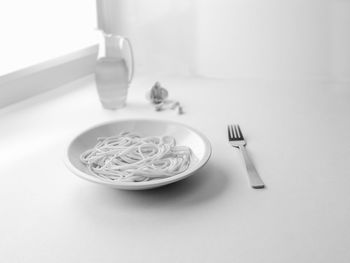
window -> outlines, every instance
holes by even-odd
[[[95,1],[77,0],[58,0],[54,1],[40,0],[12,0],[1,3],[0,16],[1,47],[0,52],[0,76],[10,73],[17,70],[59,57],[94,44],[95,42],[94,30],[97,26]]]

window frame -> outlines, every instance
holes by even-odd
[[[93,73],[97,57],[98,45],[92,45],[60,57],[22,69],[0,77],[0,108],[4,107],[35,95],[58,87],[82,77]]]

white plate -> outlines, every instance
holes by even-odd
[[[88,129],[80,134],[71,141],[66,150],[65,158],[65,162],[68,168],[75,174],[80,177],[89,181],[97,183],[115,188],[131,190],[140,190],[154,188],[162,186],[184,179],[191,175],[207,163],[211,154],[211,146],[209,141],[204,135],[192,128],[186,125],[174,122],[157,120],[132,119],[130,120],[122,120],[111,122],[101,124]],[[86,166],[80,160],[80,155],[86,150],[96,145],[98,137],[110,136],[118,134],[123,131],[128,131],[137,133],[143,136],[161,136],[166,135],[173,136],[176,140],[177,145],[183,145],[191,148],[194,157],[188,169],[182,173],[166,178],[158,179],[142,182],[108,182],[98,178],[90,174]]]

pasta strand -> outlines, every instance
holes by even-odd
[[[190,148],[185,146],[177,146],[175,138],[170,136],[156,137],[142,137],[136,134],[127,132],[123,132],[118,135],[107,137],[101,137],[97,138],[97,143],[94,147],[83,152],[80,157],[81,162],[85,164],[92,175],[107,181],[136,182],[148,181],[157,178],[166,178],[184,172],[190,165],[192,153]]]

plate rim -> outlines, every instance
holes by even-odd
[[[186,124],[180,122],[169,120],[160,119],[142,118],[129,118],[125,119],[121,119],[109,121],[102,122],[91,126],[87,128],[80,132],[76,135],[66,144],[64,152],[64,162],[67,168],[74,174],[79,177],[88,181],[116,188],[128,190],[140,190],[149,188],[153,188],[169,184],[184,179],[188,177],[203,167],[209,160],[212,154],[212,147],[210,142],[206,136],[201,132],[194,128]],[[69,159],[68,153],[71,146],[74,141],[80,136],[85,133],[98,127],[104,126],[110,124],[119,123],[122,122],[157,122],[178,125],[186,128],[192,131],[198,135],[205,144],[205,149],[203,158],[196,164],[195,169],[189,169],[183,172],[176,175],[156,180],[152,180],[143,182],[112,182],[104,181],[92,176],[85,173],[81,171],[74,166]]]

